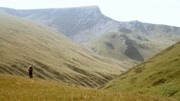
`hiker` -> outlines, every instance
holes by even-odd
[[[33,69],[31,65],[28,67],[28,69],[29,77],[32,78],[33,76]]]

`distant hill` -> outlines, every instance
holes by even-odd
[[[179,101],[180,101],[180,55],[180,42],[179,42],[174,45],[168,48],[162,52],[158,54],[154,57],[143,63],[139,65],[138,65],[124,73],[115,79],[106,84],[103,88],[109,90],[113,91],[128,92],[134,92],[144,94],[153,94],[162,95],[164,96],[176,98]]]
[[[88,6],[86,7],[82,7],[66,8],[62,8],[42,9],[37,9],[21,10],[6,8],[2,8],[1,6],[0,11],[3,12],[8,13],[8,14],[17,16],[30,19],[37,22],[43,23],[58,30],[67,36],[78,42],[87,42],[92,39],[105,33],[112,32],[116,32],[129,33],[134,32],[141,35],[148,36],[146,35],[155,36],[168,37],[172,37],[175,35],[179,35],[180,29],[179,27],[164,25],[153,24],[145,23],[137,21],[122,22],[114,20],[102,14],[98,6]]]
[[[144,61],[145,57],[147,60],[147,57],[151,56],[158,51],[162,49],[160,47],[153,47],[153,45],[155,46],[155,44],[150,43],[149,40],[143,37],[141,37],[137,35],[133,35],[133,38],[132,36],[128,34],[124,34],[120,32],[111,32],[106,34],[105,34],[102,36],[88,42],[89,43],[84,44],[89,47],[97,53],[104,56],[118,59],[122,61],[126,61],[128,60],[132,62],[140,61]],[[141,38],[143,40],[138,40],[137,38]]]
[[[89,7],[66,8],[41,9],[27,10],[18,10],[6,8],[0,8],[0,11],[5,12],[9,14],[33,20],[34,21],[45,24],[57,30],[77,42],[82,44],[87,45],[96,52],[104,56],[121,60],[134,61],[128,63],[132,65],[136,64],[149,58],[161,51],[180,40],[180,28],[173,26],[161,25],[145,23],[137,21],[122,22],[114,20],[102,14],[100,10],[97,6],[87,6]],[[121,37],[118,35],[113,36],[116,41],[111,42],[112,38],[110,37],[109,33],[113,33],[117,34],[120,33],[124,35]],[[113,45],[115,49],[110,51],[108,43]],[[120,47],[125,47],[123,46],[127,47],[127,51],[126,48],[120,49]],[[94,44],[98,42],[100,44]]]
[[[113,20],[103,15],[100,10],[97,6],[90,6],[88,7],[84,7],[70,8],[44,9],[24,10],[18,10],[6,8],[0,8],[0,11],[6,12],[6,13],[17,16],[30,19],[47,25],[54,28],[63,33],[67,36],[78,42],[86,42],[95,36],[98,35],[99,31],[101,33],[108,32],[106,31],[111,30],[116,26],[112,26],[116,21]],[[118,24],[118,23],[119,22],[115,23]],[[102,25],[102,29],[101,27]]]
[[[20,77],[16,76],[15,77],[7,75],[0,75],[0,100],[3,101],[12,101],[16,100],[25,101],[35,101],[33,100],[40,101],[44,101],[42,100],[51,101],[138,101],[164,101],[175,101],[173,100],[156,96],[152,96],[139,94],[117,93],[100,90],[90,89],[85,88],[81,87],[76,87],[71,85],[63,84],[61,83],[48,80],[30,79]]]
[[[89,47],[94,51],[99,54],[103,56],[114,58],[123,61],[129,61],[129,64],[136,64],[145,60],[146,60],[169,46],[177,41],[178,41],[178,36],[176,41],[169,40],[168,38],[160,38],[158,39],[154,37],[152,38],[148,38],[144,36],[139,35],[134,32],[129,33],[115,32],[111,32],[104,34],[84,44],[84,45]]]
[[[0,72],[1,74],[5,74],[18,75],[27,76],[27,66],[31,64],[35,70],[35,78],[50,79],[64,82],[69,83],[90,87],[97,87],[107,82],[111,79],[118,75],[123,71],[127,69],[122,65],[118,62],[112,59],[108,59],[95,54],[91,51],[82,46],[75,43],[62,34],[53,30],[47,27],[27,20],[1,13],[0,14]]]

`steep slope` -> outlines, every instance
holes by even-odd
[[[173,100],[156,96],[151,96],[139,94],[130,94],[116,93],[100,90],[87,89],[85,88],[80,87],[76,87],[60,83],[52,81],[46,81],[35,79],[37,80],[31,80],[24,78],[16,76],[16,77],[1,75],[0,76],[0,100],[3,101],[10,101],[14,100],[23,101],[45,101],[43,100],[50,101],[138,101],[175,101]]]
[[[162,50],[173,44],[177,41],[180,40],[180,38],[176,37],[174,41],[170,40],[166,38],[159,38],[159,41],[155,36],[151,36],[154,38],[148,38],[145,36],[138,35],[136,32],[127,33],[119,32],[110,32],[105,34],[104,34],[86,43],[84,43],[84,45],[89,47],[94,51],[99,54],[103,56],[114,58],[123,61],[130,61],[127,63],[132,64],[136,64],[145,60],[151,57]]]
[[[143,49],[144,49],[148,50],[145,52],[148,53],[150,46],[150,44],[148,48],[149,41],[146,39],[142,41],[133,40],[128,34],[124,34],[120,32],[113,32],[105,34],[104,35],[93,40],[92,40],[85,44],[85,45],[89,47],[96,52],[104,56],[105,56],[118,59],[122,61],[133,60],[139,61],[143,61],[145,56],[145,54],[142,55],[140,51],[138,50]],[[141,51],[144,52],[146,51]]]
[[[95,37],[105,33],[112,32],[112,31],[126,33],[135,32],[141,35],[145,36],[149,35],[153,36],[157,35],[160,37],[170,37],[174,40],[174,35],[179,35],[180,29],[179,27],[169,26],[165,25],[161,25],[145,23],[137,21],[121,22],[116,21],[102,14],[100,10],[97,6],[89,6],[85,7],[67,8],[62,8],[44,9],[24,10],[18,10],[7,8],[0,8],[0,12],[5,12],[11,15],[15,15],[21,17],[30,19],[38,22],[43,23],[56,29],[61,32],[64,32],[65,35],[72,38],[73,39],[78,42],[87,42]]]
[[[126,35],[119,32],[113,32],[105,34],[104,35],[95,39],[90,41],[90,42],[84,44],[84,45],[89,47],[95,52],[101,55],[108,57],[117,59],[124,63],[126,67],[132,67],[133,65],[138,63],[138,61],[143,61],[144,59],[144,58],[135,46],[135,43]],[[147,45],[147,42],[146,43]]]
[[[61,81],[68,83],[73,83],[79,85],[91,87],[97,87],[105,83],[126,69],[119,63],[111,59],[107,59],[99,56],[93,53],[82,46],[76,44],[63,35],[45,26],[36,24],[32,22],[15,17],[0,13],[0,69],[0,73],[5,74],[19,75],[26,76],[27,74],[26,70],[28,65],[33,65],[35,72],[35,77],[46,79],[51,79]]]
[[[158,54],[154,57],[147,61],[137,66],[122,74],[122,75],[115,79],[110,82],[104,86],[104,89],[107,89],[113,91],[129,92],[133,92],[149,94],[156,94],[171,97],[175,98],[180,101],[180,67],[179,69],[180,63],[180,42],[178,42],[178,43],[170,47],[164,51]]]
[[[61,32],[62,32],[67,36],[71,38],[77,42],[86,42],[92,38],[96,36],[98,36],[103,33],[117,28],[119,24],[118,22],[111,19],[103,15],[100,10],[97,6],[89,6],[87,7],[67,8],[48,9],[44,9],[26,10],[19,10],[4,8],[0,8],[0,11],[2,11],[12,15],[15,15],[21,17],[30,19],[47,25],[56,29]]]
[[[157,53],[161,51],[180,40],[180,28],[172,26],[151,24],[140,22],[139,21],[121,22],[116,21],[102,14],[100,10],[97,6],[91,6],[87,7],[68,8],[46,9],[24,10],[19,10],[4,8],[0,8],[0,11],[5,12],[9,14],[33,20],[34,21],[42,23],[54,28],[63,33],[75,41],[89,46],[93,49],[98,53],[102,53],[101,55],[117,59],[124,60],[128,59],[127,61],[131,60],[130,64],[138,63],[151,57]],[[116,49],[116,53],[113,51],[110,52],[108,45],[105,45],[103,40],[106,40],[108,42],[112,40],[112,37],[107,37],[109,33],[121,33],[128,37],[123,39],[127,41],[126,46],[129,47],[125,53],[119,48],[119,50]],[[122,41],[116,39],[119,39],[119,35],[115,36],[116,42],[114,41],[111,46],[124,47]],[[100,49],[99,47],[104,47]],[[124,58],[124,54],[125,56],[127,58]],[[99,43],[98,45],[95,43]]]
[[[126,27],[120,29],[120,31],[125,32],[127,32],[128,28],[129,29],[134,32],[139,33],[141,35],[156,36],[166,37],[175,38],[172,36],[177,35],[179,35],[180,28],[178,27],[165,25],[157,24],[153,24],[147,23],[136,21],[132,21],[128,22],[125,22],[122,24]],[[129,30],[128,32],[130,32]],[[127,29],[124,29],[125,28]]]

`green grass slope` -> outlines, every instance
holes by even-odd
[[[126,67],[132,67],[133,65],[136,61],[135,61],[127,56],[124,54],[126,53],[124,53],[127,47],[126,42],[125,44],[125,39],[124,39],[125,37],[121,34],[123,33],[114,32],[110,32],[112,33],[107,33],[96,38],[84,44],[89,47],[95,52],[101,55],[106,57],[113,58],[120,60]],[[139,58],[143,56],[139,55],[136,57]],[[133,58],[133,54],[135,55],[133,52],[131,55]],[[135,52],[133,49],[129,49],[131,50]]]
[[[144,37],[141,35],[139,35],[135,32],[111,32],[102,35],[84,44],[89,47],[95,52],[103,56],[117,59],[123,62],[125,66],[130,67],[134,66],[132,65],[143,61],[153,56],[159,52],[172,45],[178,40],[174,41],[166,38],[158,38],[160,39],[154,38]]]
[[[88,50],[84,47],[78,45],[63,35],[45,26],[36,24],[30,21],[0,13],[0,74],[7,74],[27,76],[27,66],[31,64],[35,69],[34,73],[36,77],[44,79],[51,79],[61,81],[68,83],[73,83],[79,85],[91,87],[97,87],[105,83],[126,69],[125,68],[121,68],[121,64],[113,60],[101,57],[95,54]]]
[[[118,77],[105,85],[103,88],[106,89],[113,91],[128,92],[133,92],[147,94],[155,94],[164,96],[171,97],[175,98],[180,101],[180,42],[179,42],[174,45],[168,48],[162,52],[158,54],[154,57],[143,63],[131,69]]]
[[[44,80],[34,79],[29,79],[21,77],[16,76],[0,75],[0,100],[3,101],[176,101],[167,98],[163,98],[156,96],[151,96],[139,94],[119,93],[110,92],[101,90],[87,89],[87,88],[71,86],[66,84],[59,83],[57,82]]]

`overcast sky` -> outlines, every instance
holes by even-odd
[[[0,0],[0,7],[6,7],[18,9],[28,9],[47,8],[56,8],[73,7],[86,6],[95,5],[99,6],[103,14],[112,18],[119,21],[124,21],[137,20],[145,22],[160,24],[172,25],[180,27],[180,0]]]

